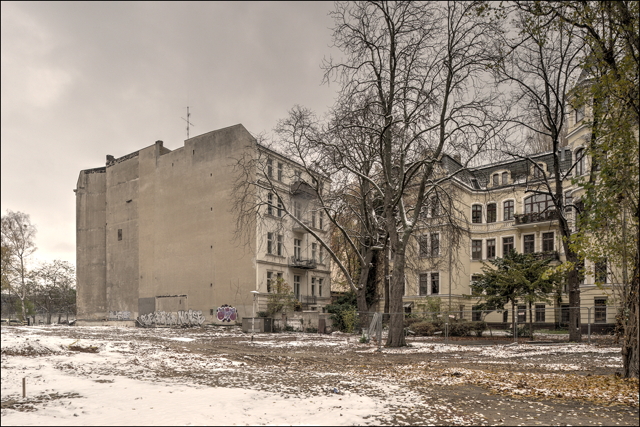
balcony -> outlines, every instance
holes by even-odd
[[[309,259],[293,256],[291,256],[289,262],[289,266],[293,268],[304,269],[317,269],[317,264],[315,259]]]
[[[304,228],[300,223],[296,222],[295,221],[292,227],[292,231],[298,233],[307,233],[307,229]],[[309,227],[311,226],[310,222],[305,220],[301,220],[300,222],[306,226]]]
[[[312,186],[301,180],[295,180],[291,185],[290,189],[291,195],[308,199],[316,198],[316,191]]]
[[[545,252],[537,252],[533,253],[534,257],[539,260],[543,260],[550,259],[553,261],[558,261],[560,260],[560,256],[558,252],[556,251],[547,251]]]
[[[514,215],[516,227],[529,225],[544,222],[549,222],[558,219],[558,212],[554,209],[552,210],[548,210],[541,212],[536,212],[524,214],[516,214]]]

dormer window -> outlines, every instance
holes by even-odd
[[[494,174],[492,177],[492,185],[495,187],[499,186],[499,174]]]
[[[508,183],[508,174],[507,172],[503,172],[502,175],[502,185],[507,185]]]
[[[479,190],[480,188],[480,186],[477,179],[473,178],[471,181],[473,188]]]
[[[544,175],[544,164],[540,163],[539,163],[535,166],[534,167],[533,172],[533,176],[536,178],[542,178]]]

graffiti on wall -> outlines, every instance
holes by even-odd
[[[205,318],[201,311],[190,310],[186,311],[178,311],[177,313],[160,311],[146,314],[139,316],[138,321],[142,326],[150,327],[153,326],[200,326],[204,323]]]
[[[108,316],[108,320],[132,320],[130,311],[109,311]]]
[[[218,321],[227,322],[235,321],[237,317],[237,309],[226,304],[217,308],[217,314],[216,316]]]

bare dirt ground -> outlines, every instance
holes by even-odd
[[[124,375],[130,378],[152,378],[157,381],[172,381],[217,387],[244,388],[278,393],[281,399],[302,398],[312,402],[315,397],[336,394],[345,399],[355,395],[364,395],[384,402],[384,412],[373,412],[365,421],[371,424],[406,425],[638,425],[638,382],[620,379],[614,374],[621,369],[619,348],[604,340],[594,344],[528,344],[510,345],[505,341],[487,342],[479,346],[472,340],[460,340],[444,344],[428,339],[411,338],[409,347],[398,349],[377,348],[374,344],[361,344],[358,336],[342,334],[322,335],[295,333],[247,335],[234,328],[170,329],[110,328],[50,327],[47,333],[103,349],[108,342],[127,356],[126,363],[103,366],[57,364],[57,369],[73,371],[74,375]],[[13,404],[9,405],[3,392],[3,410],[20,410],[20,401],[11,395]],[[211,368],[215,360],[225,360],[225,368]],[[21,357],[3,353],[3,368],[8,357]]]

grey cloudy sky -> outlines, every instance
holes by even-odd
[[[191,107],[192,136],[239,123],[255,134],[270,130],[294,104],[302,104],[322,114],[332,103],[336,86],[322,85],[321,59],[337,52],[330,49],[332,20],[328,15],[333,5],[328,2],[281,3],[275,2],[205,2],[187,3],[71,2],[1,2],[1,205],[3,215],[7,209],[28,213],[38,230],[36,257],[41,260],[63,259],[75,263],[75,197],[73,191],[80,170],[104,165],[106,153],[118,157],[152,144],[160,138],[169,149],[181,147],[186,136],[185,122],[187,104]]]

